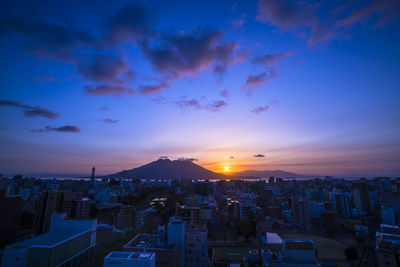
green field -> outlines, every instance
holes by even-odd
[[[320,236],[309,234],[302,234],[288,233],[286,234],[280,234],[282,239],[310,239],[314,241],[315,245],[318,250],[319,254],[318,253],[318,258],[322,260],[328,259],[337,260],[347,260],[344,253],[344,249],[350,247],[346,244],[333,239],[328,238]]]

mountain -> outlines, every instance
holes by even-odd
[[[261,171],[253,170],[246,170],[244,171],[238,172],[231,175],[231,177],[242,178],[267,178],[272,176],[276,178],[278,177],[283,178],[305,178],[316,177],[313,175],[306,175],[293,173],[280,170],[265,170]]]
[[[106,178],[125,178],[148,179],[216,179],[225,177],[221,174],[213,172],[196,164],[189,160],[180,160],[160,159],[137,168],[122,171],[117,173],[104,176]]]

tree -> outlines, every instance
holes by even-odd
[[[248,241],[251,236],[256,234],[256,223],[254,220],[250,220],[246,219],[247,220],[242,220],[239,222],[238,229],[239,233],[246,238],[246,241]]]
[[[354,261],[358,259],[358,252],[356,248],[352,247],[348,248],[347,247],[344,251],[346,257],[349,262],[350,262]]]

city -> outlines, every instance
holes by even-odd
[[[0,267],[358,267],[400,267],[400,0],[95,0],[0,0]]]

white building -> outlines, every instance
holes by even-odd
[[[104,258],[104,262],[103,267],[112,267],[116,266],[125,267],[156,267],[156,254],[153,252],[125,252],[113,251]]]

